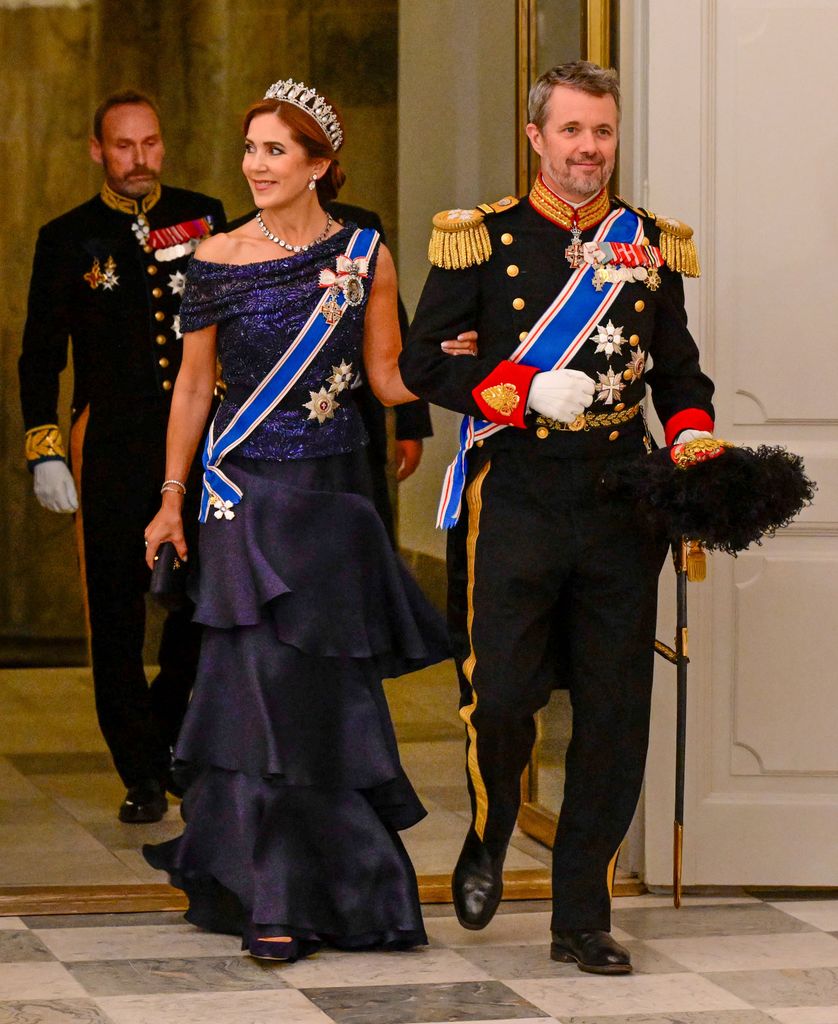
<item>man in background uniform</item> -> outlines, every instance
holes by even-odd
[[[149,688],[144,671],[145,596],[150,578],[144,560],[143,529],[158,508],[165,467],[165,439],[171,394],[183,352],[178,314],[188,260],[201,238],[226,226],[221,202],[205,195],[159,184],[164,152],[157,109],[149,97],[131,90],[107,96],[95,113],[89,153],[104,168],[105,180],[99,195],[44,226],[37,239],[19,370],[27,456],[38,502],[55,512],[74,512],[82,504],[82,568],[86,591],[95,696],[99,724],[127,791],[118,819],[130,823],[158,821],[165,812],[170,755],[192,686],[199,649],[199,628],[191,623],[191,607],[167,614],[159,654],[160,672]],[[71,474],[57,423],[59,380],[72,338],[74,385],[71,438]]]
[[[650,444],[642,410],[647,382],[669,443],[708,434],[713,429],[712,384],[700,370],[697,348],[687,328],[681,274],[699,274],[690,228],[609,198],[606,188],[614,167],[619,125],[619,88],[615,72],[577,61],[541,75],[530,93],[528,134],[542,167],[529,196],[436,215],[430,251],[432,266],[400,364],[407,387],[428,400],[464,414],[460,451],[445,480],[438,524],[449,529],[449,619],[461,687],[461,717],[466,724],[468,784],[474,818],[454,873],[453,894],[459,922],[471,929],[486,927],[501,900],[503,859],[518,813],[521,777],[535,738],[534,716],[558,685],[570,688],[574,726],[566,757],[566,782],[553,853],[552,957],[600,974],[629,973],[630,954],[610,936],[610,903],[617,854],[634,812],[642,781],[648,738],[658,577],[667,546],[627,505],[604,494],[599,485],[606,466],[643,456]],[[478,331],[478,359],[446,359],[438,342],[470,327]]]

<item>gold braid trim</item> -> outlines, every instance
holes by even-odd
[[[470,210],[455,209],[443,211],[433,217],[433,227],[427,256],[433,265],[445,269],[462,269],[485,262],[490,258],[492,252],[490,236],[484,222],[485,216],[479,209]]]
[[[143,197],[139,202],[129,197],[123,196],[115,191],[105,181],[100,191],[100,197],[105,204],[112,209],[135,216],[148,211],[159,201],[161,194],[161,186],[158,181],[149,193]]]
[[[659,217],[654,221],[661,232],[659,244],[663,258],[667,266],[673,270],[689,277],[699,277],[701,273],[697,251],[693,238],[693,228],[675,219]]]
[[[59,428],[56,424],[46,424],[31,429],[25,433],[25,456],[28,462],[37,462],[47,458],[66,458],[65,450],[62,437]]]
[[[541,415],[537,417],[536,422],[541,428],[557,431],[566,431],[577,432],[617,425],[628,422],[638,415],[642,406],[638,403],[623,410],[603,413],[584,412],[579,414],[570,424]],[[546,432],[543,436],[547,436]]]

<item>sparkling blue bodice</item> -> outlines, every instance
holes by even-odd
[[[334,270],[337,257],[346,251],[355,226],[349,226],[307,252],[288,257],[245,265],[218,264],[192,259],[188,267],[186,287],[180,314],[183,333],[217,323],[217,345],[227,394],[215,417],[215,436],[219,437],[247,397],[261,382],[306,323],[323,292],[318,280],[322,269]],[[369,275],[363,279],[364,299],[358,306],[347,306],[326,343],[278,408],[274,410],[235,451],[248,458],[280,460],[320,457],[355,450],[367,442],[366,434],[350,389],[361,371],[364,316],[376,264],[377,249],[369,263]]]

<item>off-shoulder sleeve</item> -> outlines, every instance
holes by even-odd
[[[199,260],[193,257],[187,267],[185,288],[180,310],[180,327],[182,332],[193,332],[222,321],[237,310],[239,294],[248,287],[248,282],[233,274],[231,266]]]

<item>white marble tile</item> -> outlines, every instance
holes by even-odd
[[[671,895],[659,895],[648,893],[635,896],[615,897],[612,904],[612,909],[661,908],[673,906],[673,899]],[[757,899],[748,895],[734,896],[699,896],[687,894],[683,894],[681,903],[682,907],[744,904],[762,902]]]
[[[401,985],[431,983],[435,984],[490,980],[490,975],[452,950],[444,949],[423,949],[406,952],[380,952],[343,954],[327,951],[310,960],[302,960],[283,968],[282,980],[298,988],[345,987],[368,985]]]
[[[164,994],[148,996],[125,996],[101,997],[95,1000],[114,1024],[231,1024],[266,1024],[271,1021],[280,1024],[332,1024],[332,1019],[308,1000],[300,991],[284,990],[184,994]]]
[[[799,1007],[777,1008],[763,1008],[763,1012],[773,1019],[777,1020],[781,1024],[838,1024],[838,1006],[829,1006],[825,1007]]]
[[[794,901],[787,902],[781,901],[770,904],[777,909],[825,931],[838,931],[838,899],[830,900]]]
[[[0,930],[26,930],[26,926],[20,917],[0,917]]]
[[[534,945],[541,944],[548,948],[550,941],[550,912],[518,913],[498,914],[485,930],[471,931],[462,928],[456,918],[433,918],[426,921],[426,928],[431,942],[451,947],[469,947],[485,945]]]
[[[55,999],[84,996],[86,992],[60,963],[18,962],[20,963],[0,963],[0,1001],[39,999]]]
[[[208,956],[228,956],[240,954],[240,940],[233,936],[204,932],[187,925],[123,926],[49,929],[39,929],[34,932],[58,958],[66,962],[132,959],[175,959]]]
[[[697,972],[797,969],[838,966],[838,938],[818,932],[788,933],[789,934],[717,936],[647,940],[647,945],[673,959],[687,968]]]
[[[571,979],[507,980],[506,985],[540,1009],[559,1018],[576,1015],[610,1015],[651,1014],[678,1011],[712,1011],[748,1008],[748,1004],[703,977],[684,973],[606,978],[589,975]]]

